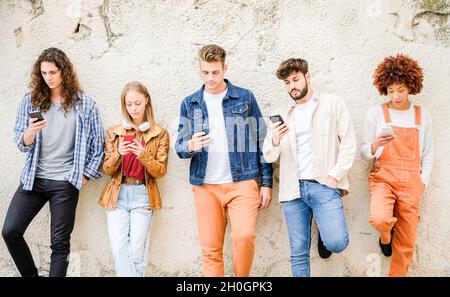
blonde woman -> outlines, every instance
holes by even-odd
[[[117,276],[144,276],[147,265],[147,257],[149,242],[149,231],[154,211],[160,209],[162,205],[156,179],[165,176],[167,169],[169,142],[169,136],[166,130],[155,123],[150,94],[146,87],[139,82],[130,82],[125,85],[121,95],[121,103],[123,118],[122,124],[109,128],[106,132],[106,148],[103,169],[106,174],[111,176],[111,180],[104,190],[99,200],[101,206],[108,209],[107,214],[108,231],[112,252],[114,257]]]

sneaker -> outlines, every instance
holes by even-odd
[[[320,232],[318,235],[318,251],[321,258],[325,259],[330,257],[332,253],[332,252],[327,249],[324,245],[320,235]]]

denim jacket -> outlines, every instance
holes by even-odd
[[[234,182],[261,178],[261,185],[272,187],[272,165],[264,160],[262,153],[262,147],[267,130],[266,125],[253,93],[249,90],[232,85],[230,81],[226,80],[228,89],[222,103],[227,137],[230,166],[232,177]],[[183,159],[191,158],[190,167],[190,181],[191,185],[203,186],[208,158],[208,146],[198,151],[188,152],[187,145],[194,133],[201,132],[209,133],[208,111],[203,97],[204,85],[200,90],[185,98],[181,105],[177,140],[175,144],[175,148],[178,156]]]

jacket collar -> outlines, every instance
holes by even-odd
[[[161,127],[159,125],[155,124],[154,124],[150,129],[142,133],[145,143],[147,143],[151,138],[155,137],[161,133],[162,131]],[[117,135],[118,136],[122,136],[126,134],[127,134],[127,130],[122,126],[121,125],[117,126],[113,133]]]
[[[225,96],[225,98],[232,98],[236,99],[240,97],[236,88],[228,79],[224,79],[227,85],[227,93]],[[202,86],[198,91],[194,93],[190,99],[190,102],[198,102],[202,100],[203,100],[203,96],[205,85],[202,85]]]

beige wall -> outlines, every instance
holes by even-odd
[[[187,95],[199,88],[201,83],[196,71],[195,55],[199,46],[206,43],[218,43],[228,50],[229,71],[227,76],[233,83],[253,90],[264,114],[269,115],[274,107],[289,99],[274,72],[281,60],[295,55],[309,60],[315,88],[344,96],[351,110],[360,144],[363,117],[370,106],[382,102],[372,85],[372,72],[383,56],[403,52],[419,60],[425,71],[425,90],[413,100],[428,108],[433,118],[435,143],[435,160],[431,183],[423,202],[416,251],[410,271],[411,275],[450,276],[450,186],[448,182],[450,158],[450,140],[448,116],[450,112],[450,59],[448,18],[424,13],[418,25],[412,26],[414,16],[442,1],[356,0],[331,1],[233,0],[106,1],[57,0],[25,1],[0,0],[0,136],[0,160],[1,168],[0,191],[0,221],[3,222],[9,203],[17,187],[25,156],[18,151],[12,140],[15,115],[21,98],[26,91],[32,64],[43,49],[54,46],[64,49],[75,65],[84,88],[97,101],[106,127],[120,122],[119,96],[122,87],[128,80],[140,80],[150,88],[157,118],[162,125],[170,129],[170,139],[174,140],[180,101]],[[168,175],[160,181],[164,207],[154,218],[151,233],[148,276],[200,276],[201,268],[191,188],[188,183],[188,161],[179,160],[171,148]],[[341,254],[322,261],[318,256],[316,247],[317,235],[315,223],[311,250],[312,276],[343,276],[386,275],[389,262],[381,256],[377,244],[377,234],[367,221],[369,204],[366,178],[369,166],[358,156],[350,173],[351,193],[345,199],[344,204],[350,235],[350,246]],[[97,205],[97,199],[109,177],[90,182],[81,194],[75,229],[72,235],[72,258],[69,275],[114,275],[113,261],[109,248],[104,210]],[[288,237],[282,211],[275,195],[272,205],[259,216],[257,227],[256,252],[252,274],[256,276],[290,276]],[[45,275],[49,269],[49,212],[46,206],[29,227],[26,236],[41,272]],[[0,239],[0,276],[18,275],[4,244]],[[231,275],[232,253],[228,234],[225,249],[226,274]],[[441,11],[450,10],[449,0]]]

